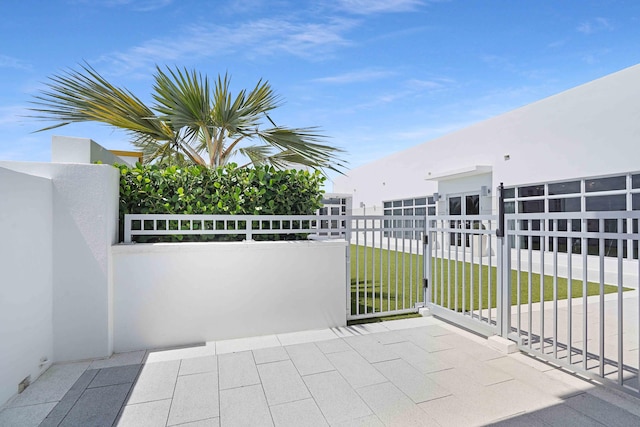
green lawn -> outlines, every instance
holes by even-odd
[[[399,309],[412,307],[414,303],[422,300],[423,259],[422,255],[401,253],[384,249],[357,247],[351,245],[351,313],[356,313],[356,294],[359,294],[359,313],[365,313],[365,303],[367,313],[375,311]],[[433,275],[437,274],[429,282],[433,300],[446,307],[459,311],[463,309],[463,294],[465,311],[471,309],[471,292],[473,288],[473,308],[478,309],[481,294],[483,308],[489,308],[489,277],[491,277],[491,296],[490,307],[496,307],[496,267],[473,265],[457,261],[457,282],[455,273],[456,269],[456,261],[433,259]],[[540,302],[541,298],[540,274],[535,273],[531,275],[531,286],[532,302]],[[553,300],[554,285],[552,276],[546,275],[542,281],[542,289],[545,301]],[[529,277],[527,272],[520,272],[521,303],[528,303]],[[568,279],[557,277],[557,299],[566,299],[568,292]],[[573,298],[582,296],[583,284],[581,280],[573,280],[572,293]],[[517,304],[517,272],[512,270],[512,304]],[[599,283],[587,282],[587,295],[597,295],[600,291]],[[616,286],[605,285],[604,292],[609,293],[618,291]],[[442,274],[446,285],[449,280],[449,272],[451,283],[449,291],[445,285],[441,293]],[[473,278],[471,283],[471,272],[473,267]],[[404,289],[402,282],[404,276]],[[457,288],[457,301],[455,297]]]

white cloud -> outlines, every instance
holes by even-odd
[[[606,30],[610,31],[614,29],[613,25],[606,18],[598,17],[595,19],[581,23],[577,28],[577,31],[588,35],[597,32]]]
[[[21,70],[30,71],[31,69],[30,65],[17,58],[5,55],[0,54],[0,68],[11,68]]]
[[[222,26],[204,25],[196,26],[182,32],[182,36],[153,39],[122,52],[117,52],[102,56],[98,62],[110,63],[121,74],[127,73],[134,69],[145,67],[157,63],[176,62],[183,58],[213,57],[233,53],[250,57],[271,55],[284,53],[314,61],[321,60],[330,55],[336,49],[350,44],[342,35],[357,24],[353,20],[336,19],[323,23],[302,23],[284,19],[263,19],[236,26]]]
[[[338,0],[338,7],[343,10],[351,13],[364,15],[378,13],[383,13],[406,12],[412,11],[425,4],[425,2],[421,0]]]
[[[315,82],[334,84],[343,84],[367,82],[384,78],[394,75],[394,72],[387,70],[380,70],[367,69],[363,70],[355,71],[338,75],[325,77],[312,80]]]

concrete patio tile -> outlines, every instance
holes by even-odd
[[[216,341],[216,350],[217,354],[222,354],[246,351],[281,346],[281,344],[276,335],[267,335],[262,336],[243,338],[226,340]]]
[[[396,426],[400,427],[411,426],[432,426],[436,424],[432,418],[422,410],[404,394],[392,384],[387,382],[387,383],[373,385],[359,389],[358,392],[362,398],[378,417],[386,426]]]
[[[345,341],[340,338],[335,339],[324,341],[316,342],[315,345],[325,354],[340,352],[344,351],[353,350]]]
[[[185,375],[189,375],[208,372],[216,372],[217,376],[217,356],[204,356],[203,357],[193,358],[181,360],[179,371],[179,376]]]
[[[476,395],[480,395],[486,388],[467,376],[467,373],[458,368],[452,368],[454,369],[443,370],[426,374],[428,378],[432,380],[453,394],[459,396],[469,394]]]
[[[482,362],[475,362],[459,367],[462,371],[466,373],[469,378],[471,378],[481,385],[488,386],[508,381],[514,379],[513,376],[508,373],[498,369],[494,368],[486,363]]]
[[[422,316],[424,317],[419,317],[403,319],[385,322],[386,327],[391,330],[398,330],[405,329],[422,327],[427,326],[436,325],[440,323],[440,321],[430,316]]]
[[[384,325],[389,322],[383,322],[381,323],[369,323],[357,325],[348,326],[344,327],[332,328],[332,330],[337,336],[341,338],[359,336],[364,335],[368,335],[373,333],[386,332],[391,331]]]
[[[440,425],[446,427],[468,426],[473,425],[472,416],[467,410],[460,410],[464,408],[460,399],[453,395],[442,397],[442,398],[426,401],[417,405]]]
[[[192,422],[182,424],[178,427],[219,427],[220,425],[220,419],[221,418],[217,417],[215,418],[211,418],[209,419]]]
[[[89,369],[83,373],[73,386],[69,390],[65,395],[48,414],[43,426],[57,426],[64,418],[75,404],[82,394],[93,380],[100,370],[94,369]]]
[[[86,370],[89,366],[89,362],[78,362],[80,363],[57,364],[53,365],[46,371],[33,383],[6,405],[8,407],[14,407],[32,405],[51,402],[57,402],[61,400],[67,392]]]
[[[166,426],[171,403],[171,399],[142,403],[131,405],[127,405],[123,408],[119,419],[117,423],[117,427],[136,427],[143,426],[156,427],[154,426],[162,427]]]
[[[388,381],[385,377],[354,350],[350,350],[345,352],[327,354],[327,357],[333,365],[353,388],[359,388],[365,386],[381,383]]]
[[[310,394],[298,371],[290,360],[282,361],[258,365],[259,374],[267,401],[270,406],[309,398]]]
[[[547,427],[548,425],[539,419],[527,413],[523,413],[493,422],[490,425],[493,427]]]
[[[140,371],[141,365],[133,365],[117,366],[100,369],[97,374],[88,386],[88,388],[102,387],[111,385],[124,384],[130,384],[134,382],[137,376]]]
[[[355,350],[370,363],[374,363],[389,360],[397,359],[399,356],[393,352],[386,346],[378,342],[370,336],[355,336],[344,338],[345,342]]]
[[[145,359],[145,364],[181,360],[179,359],[184,359],[208,356],[216,354],[216,344],[212,342],[208,342],[204,345],[170,349],[149,351]]]
[[[559,427],[602,427],[603,424],[579,412],[565,404],[559,404],[543,408],[542,408],[530,414],[532,418],[539,420],[545,424],[545,425]]]
[[[125,401],[131,387],[130,383],[86,389],[79,399],[60,424],[60,427],[91,426],[93,427],[112,426],[118,415]]]
[[[449,334],[451,335],[446,335],[441,338],[444,342],[452,346],[456,350],[464,352],[477,360],[485,361],[504,356],[504,354],[491,348],[487,345],[485,340],[481,343],[474,342],[466,337],[456,334]]]
[[[326,419],[331,425],[341,422],[345,422],[373,414],[371,410],[358,395],[355,391],[338,372],[335,371],[306,376],[303,379],[313,397]]]
[[[179,369],[180,363],[179,359],[174,361],[160,362],[148,364],[143,366],[136,382],[133,386],[130,396],[128,400],[128,404],[133,404],[168,399],[172,398]]]
[[[382,362],[374,364],[375,368],[379,371],[390,381],[416,403],[423,402],[451,395],[450,391],[442,387],[427,377],[402,359],[397,360]]]
[[[373,414],[368,416],[367,416],[350,420],[346,422],[332,423],[332,427],[384,427],[384,425],[377,416],[378,415]]]
[[[142,363],[146,355],[146,351],[142,350],[143,351],[138,351],[122,353],[115,353],[111,357],[104,359],[100,359],[94,360],[89,364],[89,369],[99,369],[118,366],[133,365]]]
[[[280,334],[276,335],[281,345],[285,346],[329,340],[337,338],[337,336],[332,329],[323,329],[319,330],[314,330]]]
[[[524,353],[515,353],[508,356],[518,362],[531,367],[542,372],[551,371],[557,368],[549,363],[548,363],[534,357],[528,355]]]
[[[586,392],[591,395],[621,408],[639,417],[640,417],[640,401],[631,395],[617,390],[600,387],[593,387]]]
[[[588,393],[584,393],[565,400],[565,404],[579,412],[608,426],[636,426],[640,425],[640,417],[637,416],[619,407],[594,396]]]
[[[486,393],[497,397],[498,401],[488,401],[493,404],[501,404],[514,410],[532,412],[547,407],[562,403],[562,400],[556,397],[539,390],[526,383],[516,379],[496,384],[486,387]]]
[[[256,364],[268,363],[286,360],[289,360],[289,356],[284,347],[279,346],[275,347],[260,349],[253,350],[253,354],[254,358]]]
[[[219,376],[219,386],[220,390],[258,384],[260,381],[254,360],[253,355],[251,351],[245,351],[245,352],[222,354],[218,356]]]
[[[545,393],[561,398],[566,398],[583,392],[563,382],[556,380],[529,366],[524,365],[515,359],[509,356],[504,357],[495,359],[485,362],[485,364],[506,373],[514,378],[518,379],[532,386]]]
[[[409,339],[403,334],[404,330],[395,330],[393,331],[375,333],[370,335],[373,339],[381,344],[391,344],[400,342],[404,342]]]
[[[257,427],[266,426],[273,426],[271,415],[264,394],[262,387],[259,385],[240,387],[232,389],[222,390],[220,393],[220,424],[225,427],[244,426],[253,426]]]
[[[431,354],[411,342],[402,342],[400,343],[390,344],[385,347],[396,356],[395,359],[401,358],[413,366],[422,373],[430,373],[453,368],[454,366],[447,357],[440,357],[441,353],[435,354]]]
[[[285,349],[289,355],[290,358],[302,376],[335,370],[335,368],[326,357],[318,348],[314,343],[308,343],[304,344],[299,344],[285,347]]]
[[[46,403],[27,406],[5,408],[4,410],[0,411],[0,427],[12,427],[16,426],[25,427],[37,427],[46,417],[49,412],[53,409],[56,404],[55,402]]]
[[[167,425],[173,425],[202,420],[219,416],[219,404],[217,372],[208,372],[183,376],[178,377],[169,414]]]
[[[313,399],[306,399],[273,406],[270,409],[276,427],[315,427],[328,426],[327,422]]]

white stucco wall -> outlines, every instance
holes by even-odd
[[[0,406],[18,392],[18,384],[30,375],[32,382],[51,364],[45,361],[51,359],[53,354],[52,271],[52,180],[27,175],[0,167]]]
[[[288,242],[241,242],[152,244],[116,245],[113,250],[114,306],[114,350],[118,352],[199,343],[208,341],[340,326],[346,324],[346,266],[345,261],[346,241],[292,241]]]
[[[63,136],[53,136],[51,148],[51,161],[54,163],[69,163],[92,164],[97,162],[101,162],[105,164],[110,164],[123,163],[124,161],[94,141],[88,138],[83,138]]]
[[[430,173],[434,175],[457,169],[481,165],[492,166],[492,196],[500,182],[510,185],[536,183],[580,177],[603,175],[640,170],[640,83],[640,64],[453,133],[394,154],[355,169],[335,179],[333,191],[354,194],[353,206],[363,202],[368,206],[377,205],[383,200],[429,195],[439,190],[438,183],[426,180]],[[467,190],[479,190],[479,183]],[[509,161],[503,158],[509,154]]]
[[[109,280],[110,262],[110,246],[116,242],[117,237],[119,170],[109,165],[29,163],[23,162],[0,162],[0,167],[51,180],[51,235],[50,242],[52,254],[53,350],[52,361],[66,361],[109,356],[112,352],[110,311],[112,300],[111,284]]]

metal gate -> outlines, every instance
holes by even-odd
[[[424,258],[424,242],[425,216],[404,216],[398,217],[386,216],[350,216],[347,239],[350,243],[347,254],[348,299],[349,303],[348,319],[352,320],[395,315],[416,312],[425,305]]]
[[[433,314],[485,335],[500,335],[516,342],[521,350],[591,378],[609,383],[634,394],[640,394],[638,368],[640,364],[640,299],[637,294],[640,283],[640,264],[638,257],[640,211],[612,212],[538,213],[534,214],[504,214],[496,216],[429,216],[426,223],[425,276],[428,280],[427,304]]]

